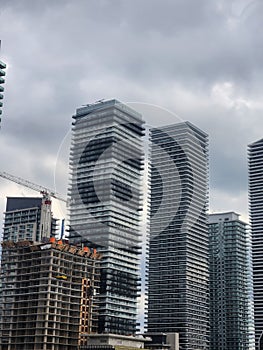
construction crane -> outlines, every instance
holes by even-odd
[[[34,183],[17,176],[15,176],[5,172],[0,172],[0,177],[8,180],[28,188],[41,193],[43,197],[42,200],[41,210],[40,229],[40,235],[41,239],[48,238],[50,237],[51,231],[52,214],[51,207],[51,197],[67,203],[67,201],[64,197],[53,191],[43,186]]]

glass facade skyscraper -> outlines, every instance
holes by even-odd
[[[252,249],[253,271],[254,310],[255,334],[256,350],[260,350],[263,349],[263,189],[263,139],[262,139],[249,145],[248,150],[249,181],[249,197],[250,219],[252,238]]]
[[[210,350],[250,350],[253,333],[253,319],[250,306],[250,293],[252,282],[252,275],[248,273],[250,272],[249,253],[249,236],[247,228],[247,224],[239,220],[239,215],[233,212],[210,214],[209,219],[210,262],[209,266],[210,270]]]
[[[148,332],[179,333],[180,350],[192,349],[205,350],[209,349],[208,340],[209,321],[208,282],[208,235],[207,218],[208,180],[208,135],[189,122],[184,122],[150,130],[151,145],[150,202],[150,231],[149,254],[148,319]]]
[[[141,240],[140,226],[142,201],[141,186],[142,179],[141,175],[143,158],[142,147],[142,138],[144,134],[143,123],[141,115],[124,104],[116,100],[102,101],[77,109],[72,128],[72,143],[70,157],[71,180],[69,190],[70,206],[69,210],[70,224],[69,241],[78,244],[85,242],[99,250],[103,255],[101,263],[102,270],[99,301],[99,332],[121,334],[125,335],[135,333],[136,329],[137,303],[137,297],[139,281],[139,264]]]

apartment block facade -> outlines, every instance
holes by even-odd
[[[7,197],[6,208],[4,220],[3,235],[3,241],[9,240],[14,241],[31,240],[29,241],[39,242],[45,238],[49,239],[51,236],[55,236],[57,227],[56,226],[57,220],[51,216],[51,205],[50,201],[47,202],[45,198],[31,197]]]
[[[209,214],[209,227],[210,251],[209,255],[210,281],[210,350],[247,350],[251,349],[253,338],[253,319],[250,304],[250,293],[252,285],[252,275],[250,274],[249,247],[247,224],[239,219],[239,215],[233,212]]]

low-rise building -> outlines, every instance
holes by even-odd
[[[146,340],[145,343],[145,347],[146,349],[155,350],[179,350],[179,333],[173,333],[153,332],[148,332],[144,334]]]
[[[144,344],[146,340],[144,336],[132,336],[134,335],[129,336],[125,335],[109,334],[86,334],[87,344],[79,347],[79,350],[135,350],[144,348]]]

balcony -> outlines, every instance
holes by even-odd
[[[4,69],[5,67],[6,69],[6,64],[4,62],[0,61],[0,68]]]

